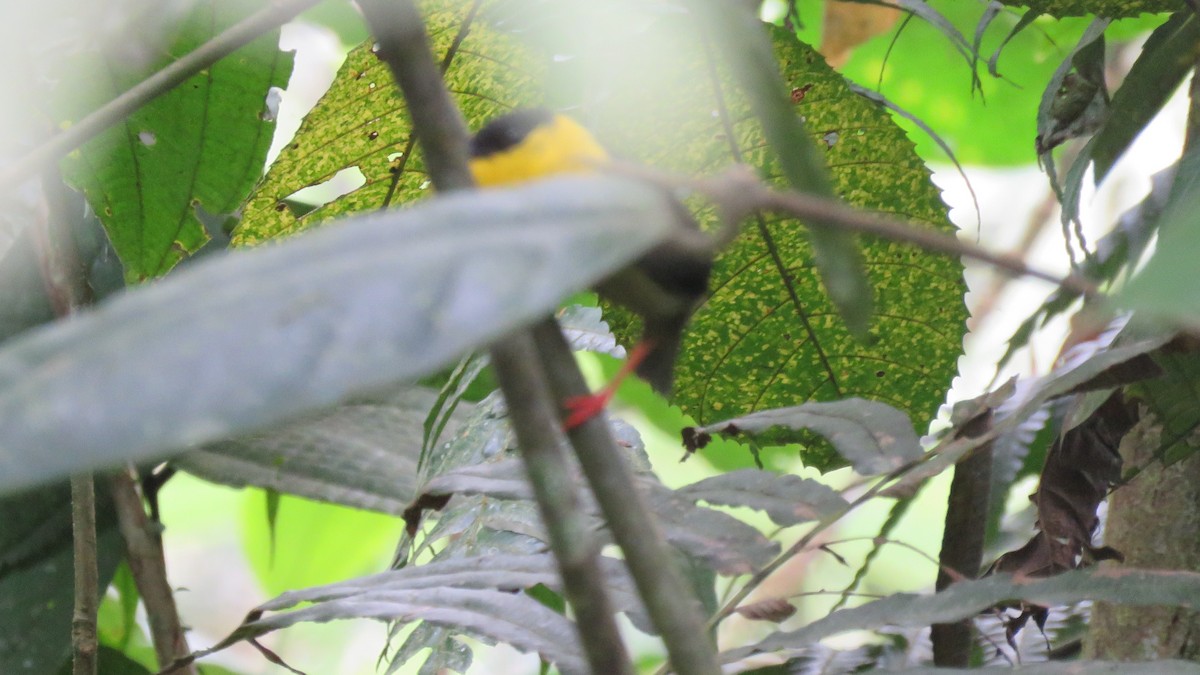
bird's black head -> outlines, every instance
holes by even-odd
[[[482,157],[505,151],[519,144],[532,130],[553,120],[553,113],[545,108],[526,108],[507,113],[490,121],[471,138],[469,146],[470,156],[474,158]]]

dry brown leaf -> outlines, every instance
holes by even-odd
[[[900,15],[899,10],[878,5],[849,2],[829,2],[826,8],[823,23],[823,36],[819,51],[831,66],[838,67],[846,62],[854,48],[873,37],[889,30],[896,22]],[[895,4],[890,0],[885,0],[890,4]]]

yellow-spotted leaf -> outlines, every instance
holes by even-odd
[[[412,200],[427,191],[428,181],[403,100],[385,63],[376,56],[374,43],[366,42],[350,52],[327,92],[305,118],[295,137],[282,151],[246,205],[233,243],[247,245],[298,232],[333,217]],[[480,6],[488,3],[439,0],[422,4],[426,26],[435,55],[443,65],[446,83],[472,128],[511,108],[540,101],[540,76],[518,41],[494,28],[480,16]],[[312,190],[327,184],[327,189],[338,193],[334,199]],[[349,182],[349,188],[338,189],[336,179]]]

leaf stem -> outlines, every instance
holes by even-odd
[[[773,188],[757,177],[749,167],[737,166],[715,177],[695,178],[661,171],[629,162],[610,161],[598,168],[672,188],[694,190],[707,196],[720,210],[725,221],[724,227],[715,234],[715,246],[723,247],[738,234],[737,224],[744,216],[756,210],[775,211],[803,219],[809,227],[833,227],[917,246],[928,251],[974,259],[1015,275],[1038,278],[1085,296],[1095,296],[1099,291],[1093,283],[1076,274],[1061,276],[1031,267],[1015,255],[994,252],[970,241],[882,214],[863,211],[848,206],[838,200],[800,192]]]

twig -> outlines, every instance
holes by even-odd
[[[24,177],[37,172],[46,164],[60,158],[108,128],[124,120],[127,116],[224,57],[270,30],[278,27],[321,0],[288,0],[272,3],[226,30],[222,33],[125,92],[65,130],[52,137],[0,171],[0,190],[9,187]]]
[[[810,227],[838,227],[849,231],[877,236],[888,240],[911,244],[929,251],[972,258],[1016,275],[1038,278],[1087,296],[1095,295],[1099,291],[1094,284],[1075,274],[1064,277],[1030,267],[1017,256],[990,251],[976,244],[938,231],[922,228],[905,221],[855,209],[835,200],[792,191],[775,190],[761,181],[747,167],[738,167],[712,178],[694,178],[663,172],[643,166],[622,162],[610,162],[605,168],[617,173],[638,177],[664,186],[695,190],[709,197],[721,210],[727,222],[759,209],[785,213],[805,220]],[[723,238],[736,232],[727,226],[719,236]],[[724,245],[727,241],[717,241],[718,245]]]
[[[120,531],[126,546],[126,558],[145,608],[158,664],[164,668],[189,654],[190,650],[178,614],[173,592],[167,580],[164,556],[158,524],[148,519],[137,487],[136,470],[130,467],[113,475],[110,482]],[[196,674],[195,665],[189,664],[171,672]]]
[[[564,593],[576,614],[576,626],[593,673],[629,674],[635,671],[618,630],[599,560],[599,550],[579,507],[579,498],[561,442],[557,418],[528,330],[499,340],[491,350],[493,366],[507,401],[513,426],[563,581]],[[416,136],[420,143],[432,183],[441,191],[472,187],[473,181],[466,164],[467,129],[445,86],[440,69],[434,61],[419,13],[409,0],[366,0],[360,4],[379,46],[379,56],[388,64],[406,100]]]
[[[98,561],[94,477],[91,472],[84,472],[70,478],[74,573],[74,603],[71,634],[73,675],[96,675],[98,666],[97,614],[100,595]],[[72,236],[74,219],[65,206],[70,202],[60,175],[53,167],[42,174],[44,206],[43,222],[32,231],[43,283],[56,315],[61,318],[72,313],[92,299]]]
[[[90,472],[71,477],[71,493],[75,587],[71,637],[73,652],[72,675],[96,675],[98,663],[97,612],[100,594],[98,574],[96,528],[95,494],[92,474]]]
[[[599,415],[572,429],[569,435],[585,475],[591,486],[615,540],[622,550],[638,591],[666,646],[672,667],[681,675],[714,674],[721,672],[715,656],[715,649],[702,620],[703,611],[694,594],[685,584],[677,565],[670,555],[661,532],[635,486],[633,473],[616,445],[604,416]],[[555,321],[547,318],[535,326],[533,335],[555,398],[560,402],[589,393],[572,353]]]
[[[991,443],[986,443],[956,465],[950,489],[935,590],[941,592],[957,581],[976,578],[982,565],[984,540],[987,524],[993,455]],[[931,637],[935,667],[969,667],[973,638],[973,622],[969,617],[955,622],[932,624]],[[993,411],[989,410],[963,425],[960,435],[975,437],[988,432],[992,425]]]
[[[558,564],[566,597],[575,612],[583,645],[593,672],[632,675],[634,668],[616,625],[604,575],[598,563],[599,545],[584,515],[578,491],[558,428],[559,422],[545,379],[539,368],[538,357],[529,335],[527,331],[502,339],[491,348],[491,363],[508,405],[509,417],[516,433],[524,465],[549,534],[550,544]]]

